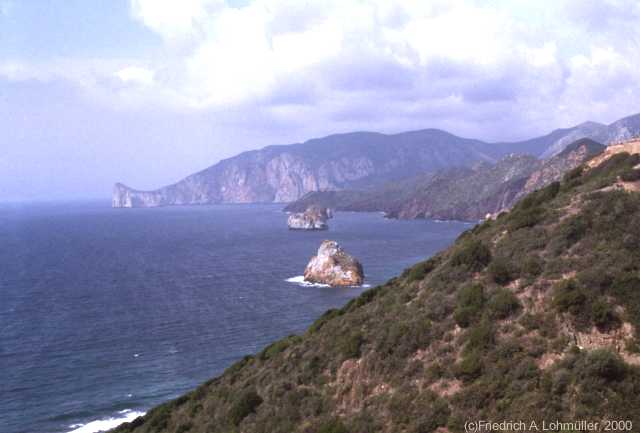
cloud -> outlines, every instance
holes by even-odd
[[[604,2],[573,0],[529,2],[459,0],[443,1],[328,0],[303,2],[296,0],[256,0],[233,4],[220,0],[130,0],[131,19],[159,36],[159,46],[145,57],[114,59],[61,59],[38,65],[9,62],[0,65],[0,74],[10,79],[64,77],[76,83],[86,95],[101,104],[138,110],[165,110],[188,113],[205,112],[232,122],[228,113],[233,112],[240,119],[271,118],[273,124],[331,132],[341,128],[385,127],[389,131],[431,126],[452,128],[454,132],[490,139],[517,138],[590,119],[608,121],[639,110],[640,71],[640,29],[636,24],[640,8],[633,0],[608,0]]]
[[[131,83],[148,86],[152,85],[154,81],[155,72],[149,69],[143,67],[133,66],[128,66],[123,68],[116,72],[116,76],[125,83]]]

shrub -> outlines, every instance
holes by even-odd
[[[560,312],[568,312],[574,315],[578,315],[582,312],[587,301],[587,298],[575,280],[571,279],[570,280],[566,280],[557,285],[553,299],[553,303]]]
[[[454,253],[450,262],[455,266],[465,266],[472,271],[479,271],[485,268],[491,262],[491,250],[479,240],[472,239],[464,242]]]
[[[480,355],[475,351],[466,354],[460,361],[459,363],[454,366],[454,372],[456,377],[466,382],[471,382],[480,376],[482,372],[482,361]]]
[[[535,256],[528,256],[525,260],[522,265],[522,273],[527,276],[532,277],[537,277],[543,272],[544,266],[542,259]]]
[[[508,259],[503,257],[499,257],[492,260],[491,264],[489,265],[488,270],[489,274],[493,281],[499,284],[506,284],[510,282],[515,279],[517,273],[512,263]]]
[[[509,290],[501,288],[494,293],[489,300],[488,305],[490,311],[493,317],[500,319],[506,318],[518,311],[520,307],[520,303],[515,295]]]
[[[236,401],[230,409],[228,417],[231,423],[237,426],[249,415],[255,412],[258,406],[262,404],[263,400],[257,393],[255,390],[250,390],[243,393]]]
[[[458,325],[464,328],[468,327],[471,323],[475,322],[481,316],[485,301],[483,286],[476,284],[462,287],[458,293],[456,308],[454,312],[454,319]]]
[[[634,169],[628,169],[621,174],[621,180],[625,181],[626,182],[634,182],[640,180],[640,170]]]
[[[533,227],[542,221],[545,215],[544,209],[538,206],[533,207],[528,207],[516,210],[515,210],[510,214],[509,223],[509,228],[512,230],[517,230],[519,229]]]
[[[599,299],[592,304],[592,311],[591,313],[594,324],[601,330],[605,330],[613,328],[619,325],[619,320],[617,316],[614,311],[613,306],[609,304],[605,299]]]
[[[408,271],[407,277],[410,282],[422,280],[427,275],[437,266],[437,261],[433,259],[430,259],[423,262],[421,262],[410,268]]]
[[[598,349],[588,354],[585,359],[583,369],[585,376],[596,377],[610,381],[617,381],[623,379],[627,371],[626,365],[620,356],[608,350],[602,349]]]
[[[325,422],[318,427],[317,433],[348,433],[347,429],[341,421],[340,419],[336,418],[335,419]]]
[[[356,358],[360,357],[361,353],[361,347],[364,342],[363,336],[359,333],[355,333],[350,335],[342,337],[339,341],[338,345],[338,349],[341,354],[345,359]]]

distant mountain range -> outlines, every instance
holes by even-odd
[[[562,178],[563,175],[604,150],[605,146],[589,139],[581,139],[566,147],[562,152],[550,158],[542,160],[529,155],[509,154],[494,164],[483,162],[469,168],[453,168],[430,174],[422,175],[364,190],[319,191],[311,192],[286,207],[286,211],[299,212],[313,205],[317,205],[344,211],[383,211],[388,217],[406,219],[427,218],[453,220],[478,220],[489,214],[495,214],[509,209],[523,196]]]
[[[333,135],[296,144],[266,147],[260,150],[245,152],[217,163],[174,184],[151,191],[138,191],[120,183],[114,186],[112,203],[114,207],[145,207],[198,204],[268,202],[292,202],[313,191],[361,190],[381,187],[392,182],[399,182],[421,176],[432,176],[450,169],[472,168],[479,163],[494,164],[507,155],[514,153],[546,158],[556,155],[577,139],[587,137],[606,144],[640,134],[640,113],[617,121],[609,125],[589,122],[570,128],[556,130],[547,135],[519,142],[489,143],[479,140],[459,137],[441,130],[430,129],[389,135],[369,132],[361,132]]]

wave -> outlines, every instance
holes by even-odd
[[[314,283],[306,281],[305,282],[304,276],[300,275],[301,276],[296,276],[286,279],[285,281],[292,283],[294,283],[304,287],[332,287],[328,284]],[[368,288],[372,286],[368,284],[364,284],[360,286],[349,286],[352,287],[357,287]]]
[[[139,417],[145,415],[145,412],[135,411],[130,409],[126,409],[118,412],[119,417],[113,417],[97,420],[84,424],[74,424],[68,427],[72,429],[69,433],[94,433],[106,431],[112,429],[125,422],[130,422]]]

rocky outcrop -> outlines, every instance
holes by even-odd
[[[290,214],[287,221],[289,229],[294,230],[328,230],[328,225],[327,221],[332,217],[332,213],[330,209],[318,206],[311,206],[303,212]]]
[[[324,240],[319,248],[316,256],[312,257],[304,272],[304,277],[305,281],[313,283],[327,284],[331,286],[357,286],[362,284],[364,280],[364,274],[362,266],[355,258],[346,253],[336,241],[328,240]]]

